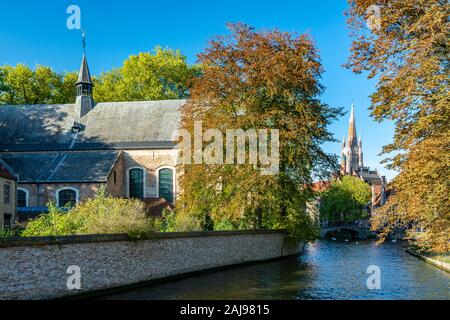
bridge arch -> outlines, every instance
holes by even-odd
[[[353,238],[362,239],[366,239],[368,236],[368,230],[362,228],[346,226],[342,226],[338,227],[334,227],[322,228],[320,231],[320,236],[321,238],[325,238],[334,234],[342,232],[348,232],[351,236]]]

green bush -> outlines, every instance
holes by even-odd
[[[161,232],[178,232],[199,231],[203,230],[200,220],[195,216],[186,214],[184,211],[171,211],[163,210],[162,217],[154,220],[155,229]]]
[[[214,224],[214,231],[221,231],[236,230],[237,228],[231,221],[227,219],[224,219]]]
[[[155,221],[146,215],[143,202],[136,199],[129,199],[115,198],[106,194],[105,190],[101,189],[96,198],[93,198],[79,204],[67,212],[57,207],[52,203],[49,204],[49,213],[40,215],[39,217],[29,222],[21,236],[55,236],[85,234],[106,234],[125,233],[134,238],[140,238],[155,230]]]
[[[5,228],[0,230],[0,239],[4,238],[8,238],[16,236],[18,236],[20,233],[18,229],[7,229]]]

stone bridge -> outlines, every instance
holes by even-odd
[[[320,231],[320,235],[321,239],[326,237],[328,233],[334,232],[338,232],[344,230],[349,231],[352,235],[355,238],[362,239],[366,239],[370,237],[375,235],[369,228],[365,228],[352,226],[332,226],[334,227],[329,227],[321,228]]]

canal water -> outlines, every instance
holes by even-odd
[[[400,242],[380,245],[368,241],[356,242],[341,242],[322,240],[307,245],[303,254],[296,258],[233,268],[226,270],[203,274],[182,279],[127,291],[103,297],[107,299],[446,299],[450,299],[450,274],[405,253],[405,245]],[[367,286],[367,279],[372,275],[367,272],[367,268],[372,265],[379,266],[381,288],[369,290]]]

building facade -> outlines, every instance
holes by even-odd
[[[154,203],[160,204],[162,199],[172,205],[176,200],[179,190],[176,168],[178,154],[173,136],[179,126],[181,119],[181,110],[186,100],[95,103],[92,95],[94,89],[85,54],[83,56],[78,79],[76,86],[76,99],[74,104],[52,105],[13,105],[0,107],[0,159],[16,172],[18,186],[17,193],[19,217],[30,218],[46,210],[46,206],[51,200],[61,207],[76,203],[86,198],[95,196],[102,186],[113,196],[129,198],[138,198],[150,205]]]
[[[371,186],[372,196],[370,208],[372,212],[377,207],[382,206],[386,201],[386,180],[385,176],[381,176],[376,169],[372,170],[368,167],[364,167],[363,156],[362,141],[361,136],[357,139],[356,126],[356,121],[354,111],[354,105],[352,105],[350,114],[347,139],[344,139],[342,143],[340,169],[342,175],[351,175],[359,178]]]
[[[11,228],[14,226],[14,222],[16,218],[17,196],[16,189],[17,191],[17,179],[12,169],[5,162],[0,159],[0,230],[7,228]]]

